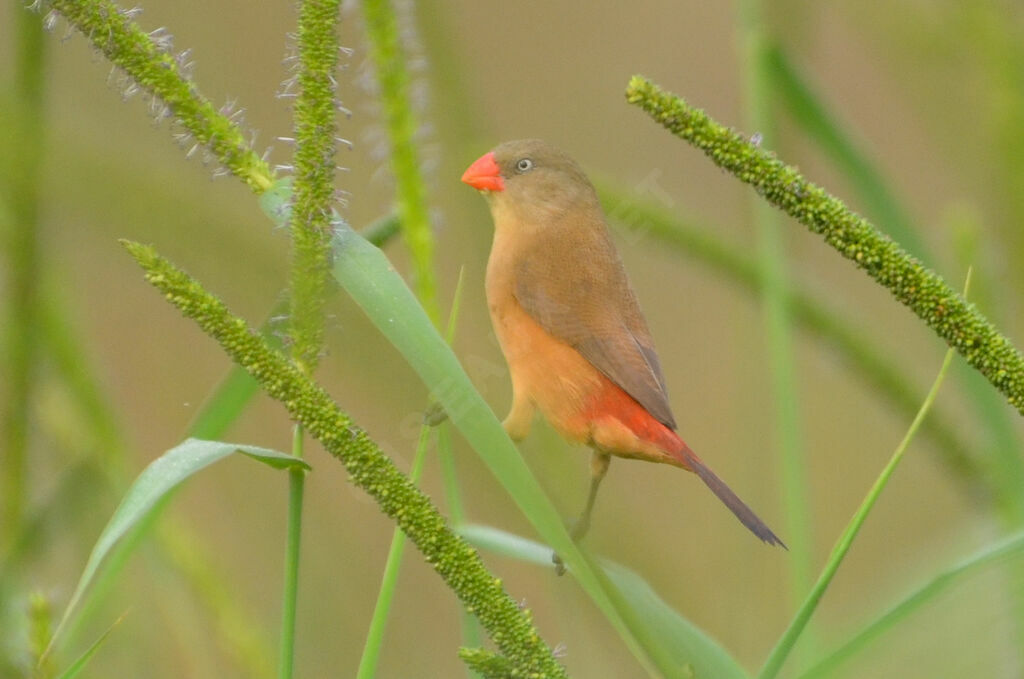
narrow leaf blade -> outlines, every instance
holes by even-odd
[[[112,632],[122,621],[125,616],[121,616],[75,661],[61,674],[58,679],[73,679],[79,675],[89,661],[100,648]]]
[[[136,527],[146,522],[172,492],[185,480],[201,470],[236,451],[275,468],[309,468],[307,463],[284,453],[260,447],[190,438],[153,461],[139,476],[128,490],[95,544],[74,592],[50,642],[49,652],[56,644],[72,615],[83,602],[83,598],[106,558],[118,543]]]
[[[902,620],[944,591],[963,582],[980,573],[986,568],[1008,559],[1019,558],[1024,552],[1024,530],[1010,535],[1002,540],[979,550],[970,556],[937,574],[899,601],[837,648],[824,656],[809,670],[801,675],[801,679],[811,679],[828,676],[839,666],[865,648]]]

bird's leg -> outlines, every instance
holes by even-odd
[[[599,487],[610,466],[610,454],[593,450],[591,460],[591,481],[587,500],[584,510],[569,532],[575,541],[582,539],[590,528],[591,515]]]
[[[513,441],[521,441],[529,434],[535,414],[536,408],[532,401],[524,397],[514,387],[513,392],[513,402],[509,413],[502,423],[503,427]]]
[[[594,449],[591,458],[591,482],[586,503],[582,513],[570,530],[570,535],[575,542],[581,540],[589,530],[592,512],[599,486],[606,474],[610,465],[610,454]],[[565,570],[564,564],[556,552],[552,554],[552,561],[555,565],[557,575],[563,575]]]

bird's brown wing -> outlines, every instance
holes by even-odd
[[[599,225],[583,229],[550,229],[521,260],[516,276],[515,297],[524,310],[547,331],[576,349],[597,369],[632,397],[660,422],[675,430],[676,425],[669,405],[664,379],[651,336],[621,262],[601,220]]]

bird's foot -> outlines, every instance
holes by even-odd
[[[556,552],[552,552],[552,563],[554,564],[555,568],[556,575],[561,576],[565,573],[566,569],[565,565],[560,556]]]
[[[585,516],[574,522],[569,528],[569,534],[574,543],[582,539],[589,529],[589,517]],[[556,552],[552,552],[552,562],[555,566],[556,575],[564,575],[566,568],[564,562]]]
[[[443,406],[438,402],[434,402],[429,405],[423,416],[423,421],[426,426],[435,427],[448,419],[448,415]]]

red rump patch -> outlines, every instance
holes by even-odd
[[[620,387],[602,375],[602,386],[583,413],[584,418],[593,422],[610,417],[619,421],[641,440],[653,445],[671,455],[686,461],[687,455],[683,452],[690,450],[675,432],[667,427],[653,416],[637,401]],[[687,462],[686,467],[691,467]]]
[[[587,422],[599,426],[602,421],[613,419],[620,423],[639,439],[666,453],[672,458],[671,462],[695,473],[740,521],[761,540],[769,544],[785,545],[738,496],[693,453],[685,443],[673,431],[657,420],[640,404],[623,390],[602,375],[602,384],[587,407],[579,413]],[[623,455],[642,451],[617,451]]]

